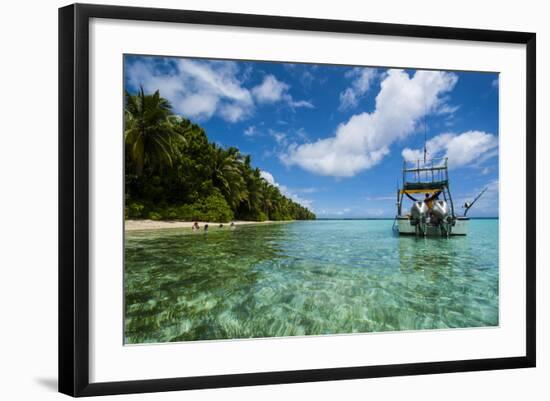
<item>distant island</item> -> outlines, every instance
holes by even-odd
[[[125,219],[134,219],[228,222],[233,220],[256,221],[310,220],[316,218],[315,214],[303,206],[284,196],[279,189],[262,178],[260,168],[253,168],[251,157],[243,154],[235,147],[224,148],[210,142],[203,128],[187,119],[173,113],[171,104],[157,92],[146,95],[142,87],[137,94],[125,93],[124,128],[125,150]]]

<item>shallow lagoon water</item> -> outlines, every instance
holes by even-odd
[[[322,220],[249,226],[195,233],[187,229],[176,229],[126,233],[125,260],[125,344],[141,343],[347,333],[496,326],[499,322],[498,219],[486,220],[471,220],[469,236],[442,238],[398,237],[391,232],[392,220]]]

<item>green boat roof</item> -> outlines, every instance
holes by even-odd
[[[409,182],[405,183],[403,189],[406,190],[420,190],[437,189],[441,189],[447,186],[448,184],[448,180],[442,180],[444,181],[422,182]]]

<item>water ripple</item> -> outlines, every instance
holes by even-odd
[[[125,343],[139,343],[345,333],[494,326],[498,324],[498,220],[471,220],[470,236],[450,239],[399,237],[391,235],[391,221],[319,221],[242,227],[196,234],[182,229],[127,234],[125,252]]]

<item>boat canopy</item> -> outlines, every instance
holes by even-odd
[[[441,190],[448,186],[448,175],[447,158],[440,159],[420,160],[404,160],[403,167],[403,187],[402,191],[409,193],[430,192],[442,191]]]

